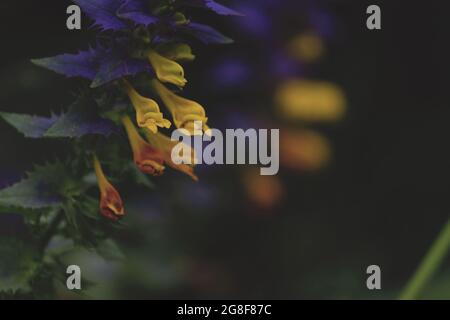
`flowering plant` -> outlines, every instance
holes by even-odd
[[[223,16],[239,15],[239,13],[211,0],[73,0],[91,20],[98,31],[96,43],[89,48],[74,54],[63,54],[48,58],[34,59],[33,63],[67,77],[80,77],[89,81],[89,87],[82,90],[67,111],[47,117],[1,112],[0,116],[27,138],[67,138],[73,147],[67,158],[36,167],[21,181],[0,191],[0,211],[8,212],[13,211],[26,213],[28,225],[37,229],[35,243],[36,254],[31,255],[33,262],[22,274],[15,273],[11,277],[20,280],[0,288],[23,292],[33,292],[36,278],[42,268],[52,270],[59,266],[57,256],[46,257],[46,249],[53,236],[58,233],[80,244],[95,248],[108,237],[108,230],[124,225],[120,220],[128,213],[116,184],[126,178],[145,186],[153,185],[147,175],[158,176],[163,174],[167,166],[186,174],[194,180],[198,179],[194,173],[193,166],[175,163],[170,156],[174,144],[162,131],[173,127],[185,129],[192,134],[194,121],[202,121],[206,130],[207,119],[205,109],[198,103],[181,96],[180,91],[188,84],[182,64],[195,59],[189,43],[196,40],[208,44],[227,44],[233,41],[210,26],[192,21],[186,16],[186,9],[204,9]],[[160,106],[160,102],[166,106],[172,120]]]

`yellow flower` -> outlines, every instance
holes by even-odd
[[[163,82],[173,84],[179,87],[184,87],[187,81],[184,77],[184,70],[182,66],[176,62],[172,60],[166,58],[162,56],[155,51],[151,49],[148,54],[148,58],[152,66],[156,73],[158,79]]]
[[[183,163],[177,164],[172,160],[172,150],[179,142],[177,141],[173,141],[168,137],[159,132],[155,134],[149,131],[145,131],[147,139],[152,146],[159,150],[163,154],[164,162],[169,166],[176,170],[180,171],[190,176],[194,181],[198,181],[198,177],[194,173],[193,166],[197,161],[195,151],[190,147],[190,154],[177,155],[179,158],[174,161]],[[184,163],[189,163],[193,165],[184,164]]]
[[[136,113],[136,119],[139,126],[147,128],[153,132],[158,132],[157,126],[158,127],[170,128],[171,124],[169,120],[163,118],[163,115],[160,111],[158,104],[154,100],[141,96],[131,85],[127,80],[123,79],[122,85],[129,97],[135,109]]]
[[[285,82],[278,88],[275,96],[275,100],[278,111],[280,115],[288,119],[296,119],[306,121],[339,121],[343,116],[346,109],[346,98],[340,87],[332,83],[315,81],[293,79]]]
[[[169,43],[165,44],[162,44],[158,46],[158,50],[162,55],[168,59],[175,61],[192,61],[195,59],[195,55],[192,54],[192,51],[189,45],[182,43]]]
[[[205,131],[209,129],[206,124],[208,119],[204,109],[200,104],[194,101],[178,96],[168,89],[156,79],[151,80],[152,86],[171,113],[172,115],[174,124],[178,128],[186,129],[191,134],[196,134],[199,129]],[[199,121],[202,123],[202,128],[198,128],[193,123]]]
[[[111,184],[107,179],[104,174],[99,161],[97,157],[94,155],[93,163],[95,171],[97,178],[98,185],[100,190],[100,208],[101,214],[111,220],[116,221],[123,217],[125,215],[123,203],[119,193]]]
[[[122,119],[122,122],[125,126],[130,143],[133,153],[134,161],[137,166],[142,172],[150,174],[156,176],[162,175],[164,169],[163,163],[164,161],[162,152],[153,147],[149,144],[141,137],[136,128],[128,116],[124,116]]]

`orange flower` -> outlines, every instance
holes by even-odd
[[[165,168],[164,169],[163,162],[163,155],[160,151],[153,147],[149,144],[141,137],[136,128],[128,116],[124,116],[122,119],[122,122],[125,126],[130,143],[133,152],[134,162],[142,172],[150,174],[154,176],[161,176]]]
[[[261,176],[259,170],[252,168],[248,168],[243,176],[243,183],[244,189],[247,194],[248,199],[260,209],[270,210],[276,208],[283,200],[285,189],[279,177],[275,175],[271,176]]]
[[[147,139],[151,145],[160,151],[163,155],[164,160],[166,164],[174,169],[182,172],[190,176],[194,181],[198,181],[198,177],[195,175],[193,166],[196,162],[196,158],[194,150],[192,148],[190,155],[178,155],[176,157],[185,158],[186,162],[193,164],[189,165],[184,163],[176,164],[172,159],[172,149],[180,142],[176,141],[173,141],[168,137],[159,132],[155,134],[147,130],[145,131]]]
[[[293,130],[285,129],[280,136],[280,161],[283,166],[292,170],[305,171],[317,171],[327,166],[331,159],[331,147],[329,142],[325,137],[318,133],[310,130]]]
[[[102,215],[111,220],[116,221],[123,217],[125,215],[123,203],[119,193],[111,184],[107,179],[104,174],[99,161],[97,157],[94,155],[93,163],[95,171],[97,178],[98,185],[100,190],[100,210]]]

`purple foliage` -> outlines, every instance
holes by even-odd
[[[91,48],[86,51],[81,51],[76,54],[63,54],[52,57],[40,59],[33,59],[32,62],[37,65],[51,70],[57,73],[62,74],[68,77],[81,77],[91,79],[91,80],[95,78],[100,61],[104,58],[105,50],[99,47],[97,48]]]
[[[192,22],[187,25],[179,27],[179,29],[196,38],[206,44],[216,43],[217,44],[228,44],[233,42],[233,40],[225,36],[216,30],[211,27],[207,25]]]
[[[139,0],[128,0],[118,9],[116,13],[118,17],[125,19],[131,20],[136,24],[145,25],[145,26],[156,23],[158,22],[159,18],[148,13],[148,9],[143,1]]]
[[[91,85],[92,88],[98,87],[120,78],[124,76],[134,75],[141,72],[149,72],[153,71],[147,61],[138,59],[130,58],[123,55],[112,54],[105,57],[102,61],[99,67],[95,77]]]
[[[233,16],[242,16],[242,14],[234,10],[224,6],[212,0],[183,0],[179,2],[184,5],[197,7],[201,8],[208,9],[220,15]]]
[[[120,18],[117,16],[117,12],[126,0],[73,0],[76,4],[80,6],[84,13],[86,13],[94,22],[94,24],[98,26],[104,30],[119,30],[123,29],[127,27],[126,23]]]

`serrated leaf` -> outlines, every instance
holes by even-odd
[[[85,98],[81,98],[69,107],[69,111],[60,115],[53,115],[49,118],[29,115],[26,114],[0,113],[0,117],[6,121],[26,137],[33,138],[41,138],[45,137],[52,138],[75,138],[90,134],[96,134],[108,136],[117,130],[116,126],[112,121],[100,117],[97,113],[97,106],[94,100]]]
[[[128,0],[118,9],[116,13],[118,17],[125,19],[131,20],[136,24],[144,25],[146,26],[157,23],[159,20],[159,18],[148,13],[148,9],[145,2],[141,0]]]
[[[0,190],[0,207],[7,207],[29,209],[39,209],[53,207],[61,205],[62,201],[62,198],[59,192],[59,184],[63,182],[65,173],[64,167],[59,163],[42,166],[37,166],[33,172],[29,173],[27,177],[19,182],[9,187]]]
[[[42,182],[32,179],[25,179],[16,184],[13,185],[0,191],[0,205],[10,207],[20,207],[30,209],[37,209],[50,207],[60,204],[61,200],[58,196],[46,194],[44,190],[45,186]]]
[[[152,69],[147,61],[133,58],[130,58],[126,49],[129,43],[128,42],[117,43],[117,47],[106,49],[99,46],[90,49],[86,51],[82,51],[77,54],[64,54],[53,57],[31,60],[34,64],[48,69],[68,77],[83,77],[92,80],[91,87],[94,88],[101,86],[124,76],[133,75],[145,71],[150,72]]]
[[[100,65],[101,60],[105,57],[106,51],[100,47],[96,48],[91,48],[85,51],[81,51],[76,54],[63,54],[52,57],[30,60],[35,64],[68,77],[81,77],[93,80]]]
[[[150,72],[151,68],[148,62],[139,59],[127,58],[123,55],[124,56],[113,54],[106,57],[102,62],[91,84],[91,88],[95,88],[101,86],[110,82],[118,79],[124,76],[133,75],[145,71]]]
[[[224,6],[212,0],[180,0],[182,1],[178,1],[183,5],[197,7],[210,10],[216,13],[216,14],[228,16],[242,16],[244,15],[234,10]]]
[[[186,33],[196,38],[206,44],[227,44],[234,43],[232,39],[225,36],[213,28],[207,25],[191,22],[189,24],[178,27]]]
[[[89,16],[94,22],[94,25],[98,26],[104,30],[119,30],[123,29],[127,27],[126,23],[119,18],[116,13],[125,1],[126,0],[73,0],[76,4],[80,6],[83,12]]]
[[[59,117],[59,119],[44,133],[43,137],[59,137],[74,138],[83,136],[89,134],[96,134],[108,136],[116,131],[116,125],[111,121],[100,117],[97,112],[97,107],[96,102],[88,98],[82,98],[78,100],[70,107],[68,112]]]
[[[32,277],[39,266],[39,263],[34,260],[32,246],[29,245],[18,239],[8,238],[2,238],[0,242],[0,262],[0,291],[9,291],[13,294],[19,290],[26,291],[30,289],[29,281]]]
[[[4,120],[14,127],[27,138],[38,138],[42,137],[49,128],[58,120],[58,116],[54,115],[50,117],[43,117],[31,115],[23,114],[18,114],[2,112],[1,111],[0,115]]]

